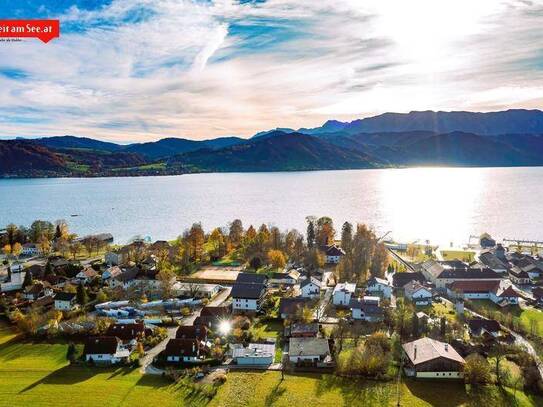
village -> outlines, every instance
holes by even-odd
[[[516,401],[517,393],[536,396],[543,391],[543,261],[537,245],[499,243],[486,233],[461,248],[399,243],[380,238],[366,226],[345,223],[337,234],[331,218],[309,218],[305,237],[297,231],[280,232],[277,227],[244,228],[240,220],[207,233],[196,223],[175,241],[153,241],[137,238],[125,245],[116,245],[110,233],[79,237],[69,233],[66,222],[43,223],[33,228],[34,242],[12,228],[0,232],[4,250],[0,280],[0,315],[3,323],[25,340],[67,344],[66,360],[70,365],[102,370],[117,366],[130,367],[144,375],[165,377],[176,383],[188,383],[198,390],[210,389],[209,400],[230,383],[229,375],[251,372],[277,372],[283,381],[296,374],[334,375],[340,377],[369,378],[396,386],[402,383],[437,381],[465,383],[473,389],[488,386],[504,389]],[[402,393],[393,391],[390,397],[401,405]]]

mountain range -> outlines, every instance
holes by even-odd
[[[194,172],[277,171],[349,169],[419,166],[528,166],[543,165],[543,112],[538,110],[508,110],[500,112],[483,113],[467,112],[434,112],[386,113],[378,116],[347,122],[329,120],[320,127],[297,129],[281,128],[257,133],[251,138],[225,137],[201,141],[178,138],[166,138],[152,142],[123,145],[83,137],[65,136],[0,141],[0,176],[9,177],[53,176],[112,176],[177,174]]]

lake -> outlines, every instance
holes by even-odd
[[[51,220],[66,219],[72,231],[82,235],[98,232],[111,232],[117,243],[123,243],[137,235],[159,239],[174,239],[194,222],[201,222],[206,230],[227,224],[236,217],[242,219],[245,225],[274,224],[282,229],[295,228],[305,232],[305,217],[309,215],[333,217],[337,231],[345,220],[373,225],[379,235],[391,231],[390,236],[401,241],[429,240],[433,243],[460,245],[468,241],[470,235],[489,231],[495,238],[543,239],[543,167],[526,168],[427,168],[307,172],[202,174],[156,177],[115,178],[11,179],[0,180],[0,224],[29,225],[35,219]]]

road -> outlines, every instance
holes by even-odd
[[[533,357],[539,371],[540,376],[543,380],[543,363],[533,347],[529,341],[519,334],[500,324],[502,330],[511,334],[515,338],[515,342],[522,347]],[[488,319],[482,315],[464,306],[465,311],[466,311],[477,318]],[[442,300],[453,304],[450,300],[442,297]]]
[[[141,359],[140,364],[141,365],[140,370],[141,373],[158,375],[163,374],[163,370],[154,367],[151,364],[156,356],[165,349],[169,340],[175,338],[178,326],[167,328],[168,334],[166,338],[154,347],[146,352],[145,356]],[[222,291],[212,300],[208,304],[208,306],[217,306],[223,303],[228,297],[231,291],[231,287],[228,287]],[[198,308],[192,315],[182,320],[182,325],[188,326],[193,325],[195,319],[200,315],[202,307]]]

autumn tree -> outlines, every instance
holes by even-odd
[[[171,268],[165,268],[159,272],[156,277],[160,283],[161,289],[161,295],[163,299],[167,299],[172,297],[173,291],[173,287],[175,283],[175,274]]]
[[[205,235],[202,227],[200,223],[194,223],[188,233],[187,237],[186,237],[190,245],[191,254],[190,258],[194,261],[198,261],[202,260],[203,251],[203,247],[205,242]]]
[[[218,259],[226,254],[225,245],[225,237],[220,229],[221,228],[215,228],[210,234],[207,241],[208,245],[208,251],[212,259]]]
[[[67,238],[69,234],[69,230],[67,222],[64,219],[60,219],[55,222],[55,231],[54,238],[57,240],[62,238],[65,239]]]
[[[389,255],[388,250],[383,243],[376,243],[371,260],[370,274],[375,277],[380,277],[380,278],[384,277],[387,267],[389,263]]]
[[[239,219],[235,219],[230,225],[229,231],[228,235],[233,246],[233,247],[237,248],[241,243],[243,238],[243,231],[244,233],[242,221]]]
[[[318,247],[330,245],[334,243],[335,232],[332,219],[328,217],[320,217],[316,223],[317,227],[316,234],[316,243]]]
[[[486,384],[490,383],[492,378],[491,371],[491,366],[484,357],[476,353],[467,356],[465,360],[464,371],[464,377],[466,382],[473,385],[482,384]]]
[[[306,218],[307,224],[307,230],[306,234],[307,240],[307,245],[309,249],[313,248],[315,244],[316,234],[315,228],[316,218],[310,216]]]
[[[35,220],[32,224],[30,228],[30,237],[33,242],[39,242],[43,239],[50,241],[53,239],[54,235],[55,227],[51,222],[39,220]]]
[[[88,304],[87,303],[89,299],[86,287],[82,284],[82,283],[77,286],[77,290],[76,294],[77,298],[77,302],[82,305]]]
[[[286,265],[286,258],[284,254],[281,250],[269,250],[267,254],[268,260],[270,265],[275,268],[284,268]]]

